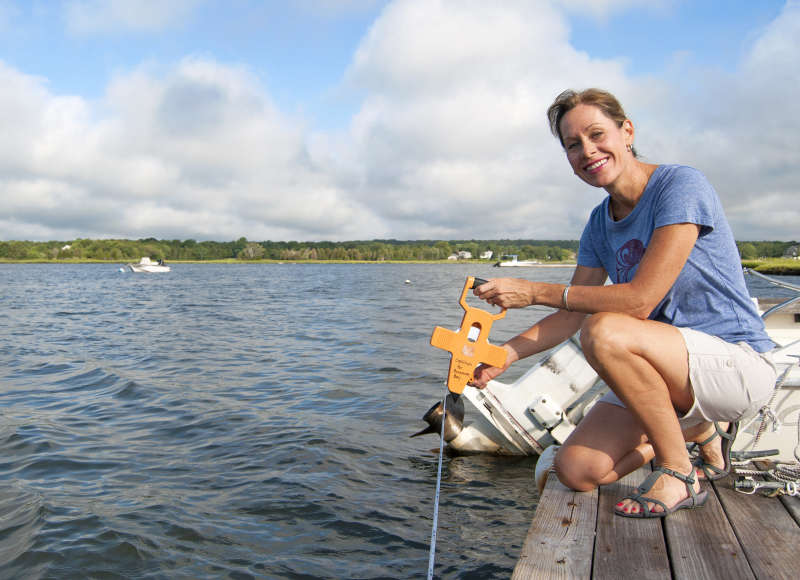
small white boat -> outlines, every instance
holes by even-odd
[[[541,262],[534,260],[518,260],[518,255],[505,255],[500,258],[502,259],[493,265],[496,267],[525,267],[536,266],[541,265]]]
[[[588,410],[608,388],[583,357],[578,339],[574,337],[553,350],[511,385],[492,380],[483,391],[467,385],[461,397],[448,394],[445,438],[449,450],[458,453],[486,453],[510,455],[552,455],[553,449],[547,449],[563,442]],[[774,359],[778,367],[779,378],[775,393],[769,405],[748,422],[741,423],[733,450],[746,453],[771,450],[769,459],[793,462],[800,459],[800,287],[789,284],[749,271],[772,284],[798,292],[797,296],[768,307],[758,302],[769,336],[780,346],[774,351]],[[442,402],[438,402],[423,418],[431,426],[424,431],[440,434]]]
[[[170,267],[161,260],[154,262],[148,257],[142,257],[138,264],[127,264],[127,268],[136,273],[151,273],[170,272]]]

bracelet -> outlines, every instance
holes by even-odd
[[[570,284],[568,283],[567,283],[564,289],[562,296],[562,303],[563,309],[567,311],[571,311],[569,307],[568,300],[568,293],[570,288]]]

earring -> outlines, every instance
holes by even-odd
[[[627,151],[631,152],[632,150],[632,146],[631,144],[627,144],[626,147]]]

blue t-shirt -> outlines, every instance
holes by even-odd
[[[578,265],[605,269],[613,283],[624,283],[632,280],[655,228],[673,224],[692,223],[700,226],[699,236],[687,261],[674,284],[660,303],[649,315],[650,319],[681,327],[687,327],[713,335],[732,343],[743,341],[759,352],[766,352],[775,346],[765,331],[763,322],[748,292],[734,238],[717,194],[706,178],[697,169],[676,165],[661,165],[653,173],[639,201],[628,216],[616,222],[610,217],[608,197],[594,209],[581,237],[578,255]]]

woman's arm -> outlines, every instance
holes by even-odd
[[[571,310],[588,313],[605,312],[616,312],[625,313],[640,319],[647,319],[653,310],[661,301],[673,285],[684,266],[699,236],[700,226],[689,223],[682,223],[665,226],[655,229],[644,255],[631,282],[606,286],[600,288],[579,286],[569,289],[569,305]]]
[[[502,345],[507,352],[506,364],[502,367],[493,367],[481,364],[475,370],[472,385],[482,389],[491,380],[503,373],[510,365],[518,360],[549,349],[561,343],[579,330],[586,314],[581,312],[569,312],[565,310],[560,310],[546,317],[533,326]],[[573,275],[572,284],[592,286],[601,286],[606,280],[606,272],[601,268],[589,268],[578,266]],[[515,280],[508,287],[515,288],[516,296],[525,296],[527,283],[534,284],[523,280]],[[485,284],[475,290],[476,295],[481,296],[480,290],[484,288]],[[550,285],[559,287],[563,291],[564,285]],[[490,284],[499,281],[494,279]]]
[[[589,314],[600,312],[614,312],[625,313],[640,319],[646,319],[673,285],[693,248],[699,234],[699,225],[684,222],[655,229],[632,282],[604,286],[584,282],[578,277],[581,267],[579,266],[568,293],[568,306],[571,311]],[[517,279],[495,279],[477,288],[475,292],[478,297],[494,305],[506,308],[518,308],[536,304],[563,308],[564,285],[535,282]],[[587,270],[603,270],[583,268]]]

